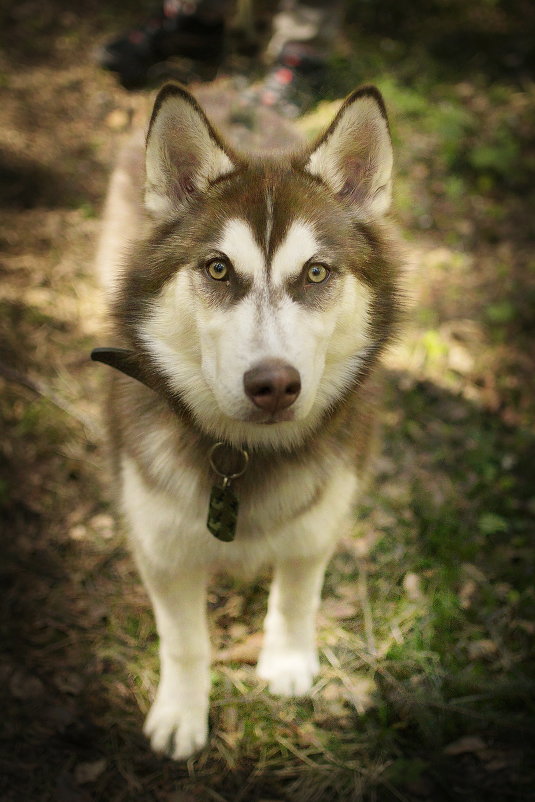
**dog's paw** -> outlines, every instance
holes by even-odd
[[[160,703],[156,701],[149,712],[144,725],[144,733],[150,739],[151,747],[155,752],[166,755],[176,760],[185,760],[203,748],[207,742],[208,733],[207,716],[205,710],[186,706],[179,709],[173,705]]]
[[[270,692],[276,695],[287,696],[304,696],[310,691],[315,676],[319,670],[319,663],[316,651],[271,650],[267,649],[261,653],[257,667],[257,674],[263,679],[268,681]]]

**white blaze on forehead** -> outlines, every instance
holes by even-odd
[[[266,267],[265,258],[260,247],[256,241],[252,230],[248,223],[241,219],[234,218],[227,221],[217,243],[217,248],[229,258],[237,272],[250,277],[260,277],[265,273]]]
[[[275,252],[272,261],[271,273],[274,284],[280,284],[291,276],[297,276],[307,261],[317,255],[320,245],[312,226],[304,221],[298,220],[291,225],[285,238]]]

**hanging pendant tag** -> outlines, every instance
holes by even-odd
[[[222,487],[214,485],[211,490],[208,513],[207,527],[212,534],[221,541],[230,542],[234,540],[236,532],[239,504],[237,497],[229,483],[226,481]]]
[[[231,485],[232,480],[242,475],[247,468],[249,457],[247,451],[240,449],[243,462],[241,469],[231,474],[224,473],[214,462],[214,454],[220,448],[226,445],[219,441],[211,449],[209,455],[210,464],[214,472],[222,478],[222,486],[213,485],[211,489],[208,512],[207,527],[213,536],[224,542],[230,542],[234,540],[237,528],[239,504],[238,499]]]

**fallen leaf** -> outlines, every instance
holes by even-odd
[[[327,599],[322,603],[323,612],[327,617],[339,620],[347,619],[355,617],[357,610],[356,604],[347,601],[336,599]]]
[[[228,631],[231,638],[235,641],[242,641],[247,637],[248,633],[248,629],[246,625],[240,622],[234,622],[229,626]]]
[[[487,748],[486,745],[479,736],[463,736],[463,737],[451,743],[444,748],[443,753],[452,756],[469,753],[477,753]]]
[[[348,582],[341,582],[337,584],[336,588],[336,592],[339,597],[351,603],[354,603],[358,594],[357,582],[353,581]]]
[[[496,654],[498,650],[496,643],[490,639],[482,639],[469,643],[467,648],[469,660],[475,660],[483,658],[490,658]]]
[[[424,254],[423,260],[427,268],[437,268],[449,266],[452,262],[453,254],[452,250],[444,246],[431,249]]]
[[[225,707],[221,714],[219,736],[223,738],[228,745],[233,748],[239,743],[243,735],[243,725],[240,723],[236,707],[232,706]]]
[[[508,758],[504,757],[497,757],[492,760],[484,764],[485,770],[492,773],[511,766],[511,762]]]
[[[128,113],[124,109],[116,108],[109,113],[106,117],[105,122],[108,127],[113,130],[123,130],[128,126],[129,122],[129,117]]]
[[[530,621],[522,619],[513,619],[510,624],[510,628],[517,628],[522,630],[531,635],[535,634],[535,622]]]
[[[493,513],[489,512],[481,515],[478,520],[478,527],[480,532],[485,535],[490,535],[508,531],[508,523],[503,517]]]
[[[476,582],[472,579],[468,579],[462,586],[459,592],[459,597],[460,605],[462,609],[469,609],[472,603],[472,600],[477,590],[477,586]]]
[[[263,639],[262,633],[252,633],[247,639],[240,643],[231,646],[216,653],[215,658],[217,662],[238,662],[250,664],[256,664],[261,650]]]
[[[345,683],[346,695],[359,714],[363,714],[377,704],[374,698],[377,690],[377,686],[373,679],[362,677],[356,677],[349,682]]]
[[[348,550],[352,551],[357,560],[362,560],[369,556],[378,538],[378,534],[374,532],[368,535],[360,536],[357,539],[353,539]]]
[[[68,534],[71,539],[75,541],[79,541],[84,540],[87,536],[87,529],[83,524],[79,524],[74,526],[70,529]]]
[[[296,729],[295,735],[302,746],[312,746],[321,749],[321,745],[318,736],[317,729],[311,721],[301,723]]]
[[[60,691],[74,695],[80,694],[84,685],[84,679],[78,674],[70,672],[72,673],[60,673],[55,675],[54,679],[54,683]]]
[[[93,516],[89,522],[89,525],[101,536],[106,539],[112,538],[114,533],[114,520],[112,516],[108,514],[103,513]]]
[[[322,698],[327,701],[336,701],[344,699],[345,697],[343,686],[340,682],[329,682],[322,690]]]
[[[78,784],[83,784],[93,782],[103,773],[107,766],[107,762],[105,758],[102,758],[95,761],[79,763],[75,768],[74,773],[75,779]]]
[[[422,600],[423,596],[420,577],[416,573],[408,572],[403,579],[403,587],[410,601],[414,601],[414,602]]]
[[[467,374],[471,372],[474,366],[474,359],[467,348],[459,344],[455,344],[450,346],[448,353],[448,361],[451,369],[461,374]]]
[[[392,529],[398,525],[398,519],[394,515],[381,508],[376,508],[373,512],[373,518],[374,524],[377,528],[382,529]]]
[[[482,570],[477,566],[470,563],[462,563],[461,568],[462,574],[469,578],[473,579],[477,583],[483,583],[487,581],[486,577]]]

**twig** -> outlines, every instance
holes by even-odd
[[[29,389],[37,394],[41,394],[37,384],[28,377],[11,368],[0,361],[0,375],[8,381],[19,384]]]
[[[302,752],[295,746],[286,738],[282,736],[278,736],[277,739],[278,743],[284,747],[296,757],[308,766],[314,768],[319,768],[318,764],[310,758],[303,752]]]
[[[367,581],[367,573],[363,562],[359,567],[359,575],[358,586],[359,598],[362,606],[364,623],[368,651],[374,660],[377,656],[373,627],[373,617],[369,597]]]
[[[46,399],[71,417],[78,421],[89,433],[93,440],[99,439],[102,433],[98,424],[94,419],[82,414],[71,404],[66,400],[57,394],[43,382],[32,379],[26,375],[0,362],[0,376],[6,380],[24,387],[37,395]]]

